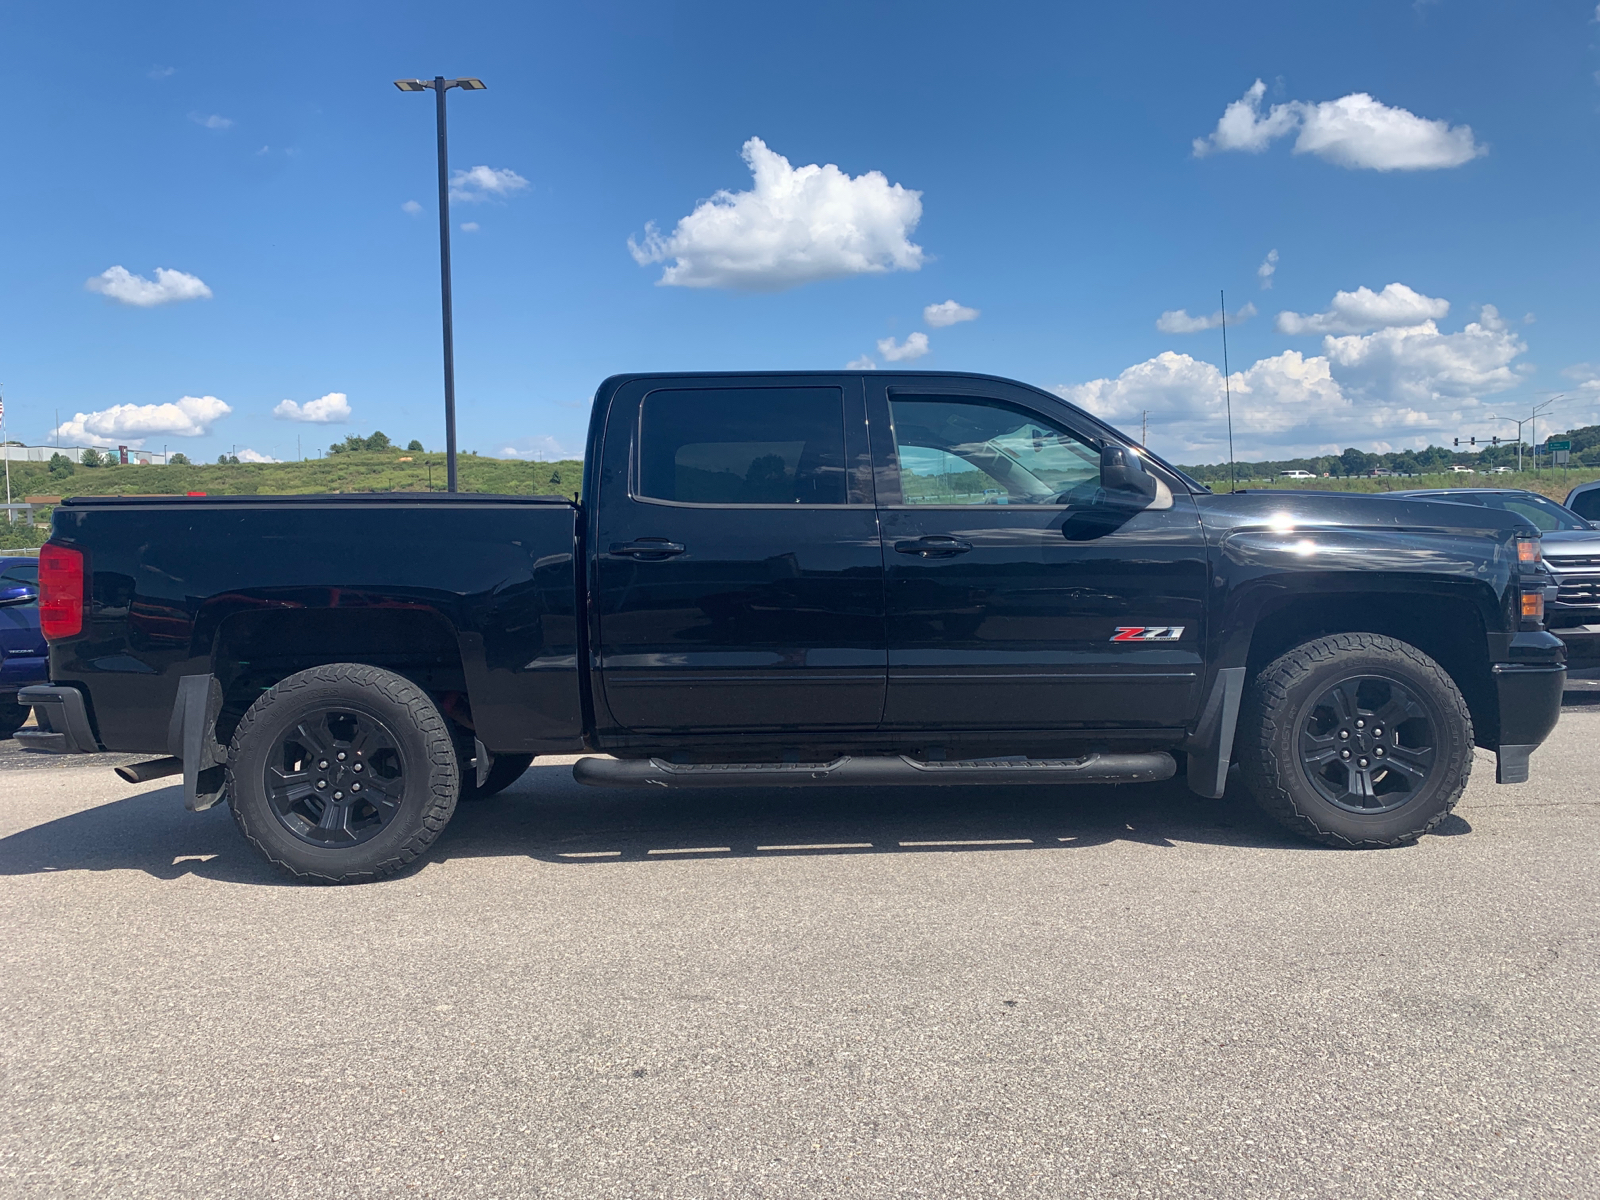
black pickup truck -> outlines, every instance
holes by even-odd
[[[40,564],[51,683],[22,692],[39,721],[18,740],[47,750],[148,752],[168,757],[122,771],[133,780],[180,772],[190,808],[228,801],[242,833],[272,861],[303,878],[350,882],[385,876],[423,855],[463,797],[487,795],[513,781],[536,755],[601,752],[574,764],[578,781],[597,785],[786,787],[1155,781],[1182,771],[1199,797],[1220,797],[1232,762],[1261,806],[1296,831],[1331,844],[1379,848],[1415,839],[1447,815],[1466,785],[1475,744],[1498,752],[1498,780],[1517,783],[1560,713],[1564,649],[1540,621],[1548,579],[1534,538],[1510,514],[1458,505],[1300,492],[1213,493],[1086,413],[1035,387],[977,374],[855,373],[618,375],[595,396],[580,499],[459,494],[72,499],[59,506]]]

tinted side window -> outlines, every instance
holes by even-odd
[[[1600,488],[1584,492],[1573,498],[1568,506],[1580,516],[1587,520],[1600,520]]]
[[[847,503],[843,394],[838,388],[745,388],[655,391],[644,397],[641,408],[639,440],[639,495],[649,498],[688,503],[731,505],[772,504],[834,505]]]
[[[908,505],[1015,504],[1056,504],[1089,503],[1100,482],[1100,452],[1033,413],[993,401],[907,396],[893,396],[890,405],[903,503]]]
[[[38,568],[36,564],[29,563],[15,565],[0,572],[0,581],[16,584],[38,585]]]

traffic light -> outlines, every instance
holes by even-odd
[[[1459,437],[1455,437],[1453,441],[1454,446],[1459,447],[1460,443]]]
[[[1492,445],[1497,446],[1500,444],[1500,439],[1497,435],[1491,438]]]
[[[1475,436],[1469,438],[1469,444],[1475,447],[1476,441]]]

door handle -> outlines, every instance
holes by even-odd
[[[938,557],[949,557],[970,551],[974,548],[972,543],[964,539],[947,535],[930,535],[915,539],[898,541],[894,545],[895,552],[916,555],[923,558]]]
[[[631,557],[647,561],[657,561],[683,553],[686,549],[684,545],[662,539],[651,539],[647,538],[625,543],[613,543],[608,550],[612,556]]]

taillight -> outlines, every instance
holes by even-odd
[[[84,557],[81,551],[60,545],[46,544],[39,553],[39,570],[40,592],[39,611],[41,632],[47,639],[60,639],[74,636],[82,632],[84,601]]]

